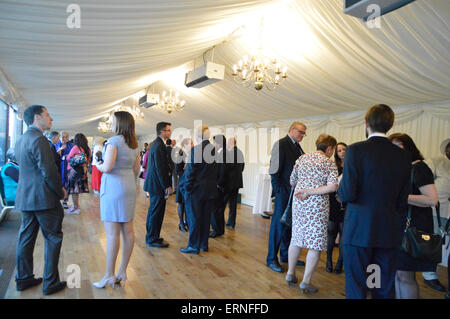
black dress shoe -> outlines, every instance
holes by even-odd
[[[180,252],[184,253],[193,254],[199,254],[199,250],[191,247],[186,247],[188,248],[180,248]]]
[[[216,238],[218,236],[216,232],[215,231],[211,231],[213,232],[210,232],[209,237],[212,238]]]
[[[274,261],[266,265],[268,266],[268,267],[274,271],[282,273],[283,272],[283,268],[282,267],[278,262],[279,261]]]
[[[31,279],[23,280],[18,280],[16,283],[16,290],[18,291],[22,291],[34,286],[41,284],[43,280],[42,278],[29,278]]]
[[[43,292],[44,295],[50,295],[54,293],[58,292],[66,288],[67,284],[66,281],[62,281],[53,286],[48,288],[45,290]]]
[[[326,264],[326,272],[331,273],[333,270],[332,261],[331,259],[327,259]]]
[[[339,262],[339,259],[338,261],[335,268],[334,272],[335,274],[339,274],[342,273],[342,264],[343,266],[342,262]]]
[[[167,248],[169,245],[168,243],[156,242],[158,241],[154,242],[146,245],[149,247],[163,248]]]
[[[186,228],[185,224],[181,223],[179,223],[178,227],[180,231],[185,232],[187,232],[187,228]]]
[[[203,252],[208,252],[208,248],[200,248],[200,251]]]
[[[446,292],[447,290],[439,281],[438,279],[429,280],[425,280],[424,278],[424,283],[429,287],[435,290],[442,292]]]

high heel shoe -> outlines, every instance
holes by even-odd
[[[318,288],[309,284],[308,284],[301,282],[299,286],[300,289],[303,294],[305,294],[316,293],[318,290]]]
[[[298,281],[297,277],[294,276],[296,275],[288,275],[290,274],[286,275],[286,281],[289,287],[294,286],[296,285]]]
[[[115,282],[116,284],[120,284],[121,280],[123,284],[123,287],[125,287],[125,285],[127,278],[126,273],[121,273],[123,274],[117,274],[115,278]]]
[[[95,288],[103,288],[107,285],[110,285],[113,289],[115,284],[115,280],[114,276],[112,277],[107,277],[101,278],[103,279],[98,282],[96,282],[92,284]]]

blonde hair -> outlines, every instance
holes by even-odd
[[[208,126],[203,124],[202,126],[197,127],[196,132],[196,136],[203,139],[209,139],[210,137],[210,133],[209,128]],[[201,131],[201,135],[200,133]]]
[[[94,146],[97,145],[103,146],[103,144],[105,140],[106,139],[100,136],[96,136],[93,141],[93,144]]]

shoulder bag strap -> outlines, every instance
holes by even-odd
[[[405,233],[410,226],[411,218],[412,205],[408,205],[408,213],[406,226],[405,231]],[[414,169],[414,165],[413,164],[411,171],[410,181],[411,193],[413,189]]]

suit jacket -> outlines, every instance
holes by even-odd
[[[191,197],[192,200],[206,200],[218,198],[218,191],[217,187],[218,183],[218,164],[215,159],[215,147],[207,140],[203,140],[202,142],[191,149],[190,159],[187,164],[182,185],[185,191],[186,198]]]
[[[372,137],[367,140],[350,145],[346,150],[344,165],[343,176],[337,191],[339,199],[344,202],[348,203],[345,217],[342,242],[345,244],[362,247],[394,248],[399,246],[403,229],[400,223],[401,219],[407,212],[407,202],[410,186],[411,160],[406,152],[390,142],[386,137]]]
[[[167,148],[167,155],[168,159],[169,173],[171,176],[175,174],[175,163],[172,158],[172,152],[173,148],[170,146],[166,146]]]
[[[225,192],[231,192],[239,189],[243,187],[243,180],[242,173],[244,169],[245,165],[244,160],[244,156],[241,150],[235,146],[227,152],[226,155],[226,160],[224,176],[224,181],[222,183],[218,183],[224,188]]]
[[[177,161],[175,164],[175,172],[179,178],[181,176],[184,174],[185,166],[187,159],[186,160],[187,155],[182,151],[184,150],[179,149],[178,152],[177,157]]]
[[[169,173],[169,166],[168,161],[167,148],[165,144],[161,138],[157,137],[153,142],[148,152],[147,168],[147,172],[145,178],[144,186],[144,190],[152,195],[165,196],[165,189],[171,186],[171,181]]]
[[[298,147],[293,143],[290,137],[287,135],[275,143],[272,149],[270,162],[269,173],[271,176],[271,180],[273,192],[273,196],[277,194],[283,190],[289,193],[291,187],[290,184],[290,178],[292,170],[296,160],[304,153],[299,144],[297,143]]]
[[[56,207],[64,196],[59,169],[56,165],[50,145],[47,139],[38,128],[33,127],[29,127],[27,131],[20,137],[16,143],[15,148],[16,158],[20,168],[20,172],[15,203],[16,209],[23,211],[36,211],[52,209]]]
[[[219,190],[219,196],[224,196],[225,189],[224,188],[227,176],[226,175],[226,149],[224,148],[218,149],[216,146],[215,153],[215,159],[217,164],[218,170],[218,174],[217,179]]]
[[[55,162],[55,163],[57,166],[59,168],[61,164],[61,158],[59,154],[57,153],[56,148],[52,142],[50,140],[49,143],[50,147],[52,151],[52,152]]]

